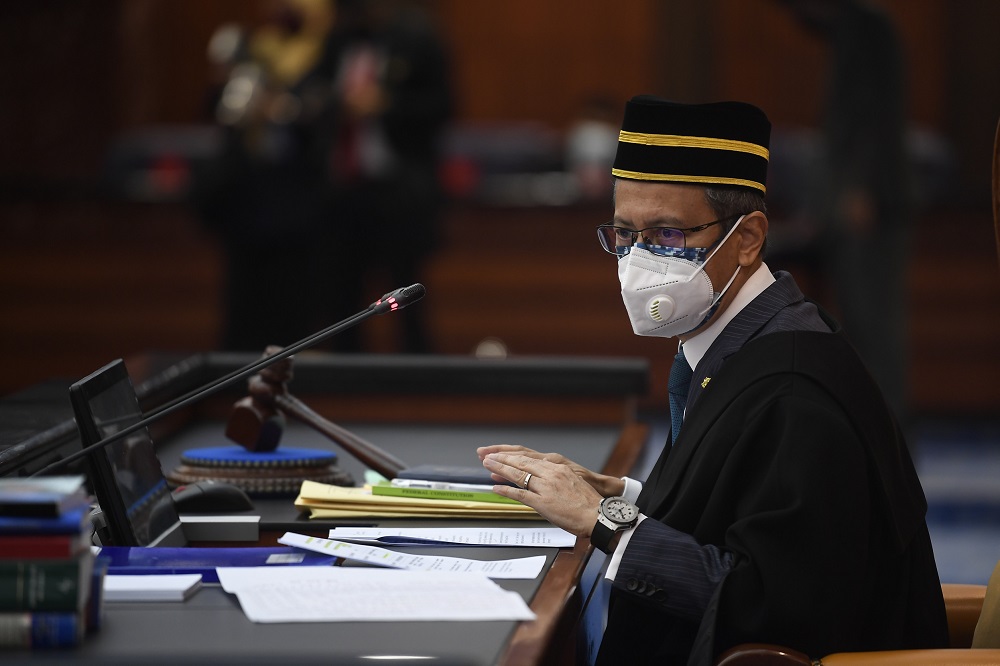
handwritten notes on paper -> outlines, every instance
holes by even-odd
[[[360,621],[445,621],[534,620],[535,616],[518,593],[505,590],[482,574],[460,574],[431,571],[414,571],[352,567],[218,568],[219,579],[225,591],[236,595],[247,618],[258,623]]]
[[[431,555],[410,555],[372,546],[337,541],[287,532],[277,541],[281,544],[336,556],[350,560],[360,561],[379,566],[416,571],[431,571],[461,573],[479,573],[495,579],[533,579],[540,574],[546,559],[543,555],[505,560],[478,560]]]

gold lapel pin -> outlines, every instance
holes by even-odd
[[[702,389],[706,388],[710,381],[711,381],[711,377],[706,377],[702,380],[701,385]]]

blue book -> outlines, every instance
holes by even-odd
[[[80,612],[2,612],[0,616],[0,648],[52,649],[74,647],[80,643],[84,634],[84,620]]]
[[[108,559],[108,574],[117,575],[201,573],[205,583],[219,583],[216,567],[297,566],[330,566],[337,562],[337,557],[290,547],[212,548],[184,547],[174,548],[160,547],[102,547],[99,556]]]
[[[49,517],[29,516],[14,516],[0,515],[0,535],[15,534],[77,534],[91,529],[90,510],[89,506],[84,506],[65,512],[58,516]]]
[[[84,612],[86,633],[90,634],[99,631],[103,622],[104,612],[104,582],[108,567],[108,562],[105,558],[97,557],[93,567],[91,582],[90,595]]]
[[[89,500],[84,487],[84,477],[80,475],[30,478],[0,478],[0,516],[22,516],[55,517],[67,511],[88,506]]]

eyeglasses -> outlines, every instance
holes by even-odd
[[[686,248],[686,234],[698,232],[715,225],[737,219],[741,215],[733,215],[707,223],[686,229],[664,226],[647,228],[639,230],[634,230],[609,224],[604,224],[597,227],[600,244],[605,251],[620,257],[626,255],[641,235],[642,242],[648,245],[678,248]]]

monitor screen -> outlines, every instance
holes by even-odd
[[[142,428],[87,455],[88,473],[107,525],[105,545],[125,546],[180,545],[167,535],[182,534],[177,512],[147,428]],[[82,442],[85,447],[109,437],[138,422],[143,417],[137,397],[123,361],[117,360],[70,386],[70,396]]]

